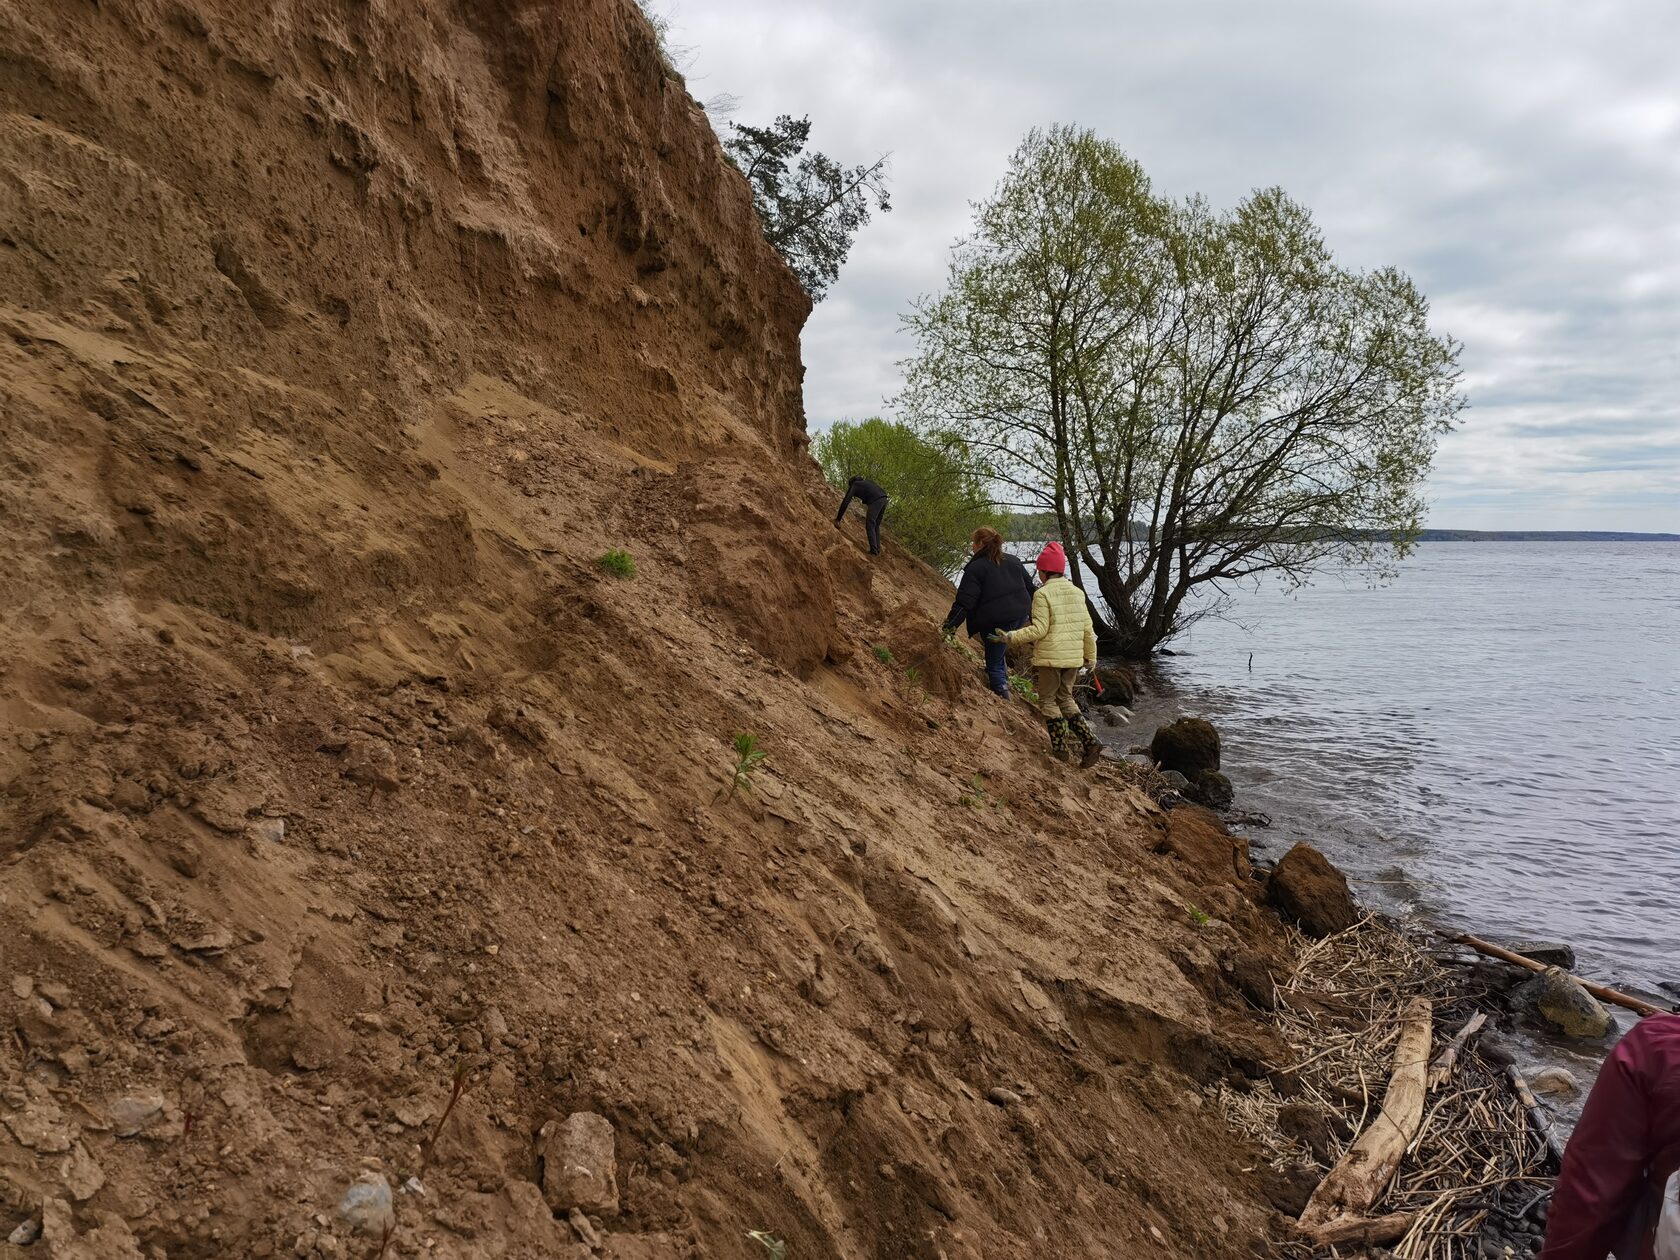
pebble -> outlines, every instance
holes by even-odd
[[[1023,1103],[1023,1097],[1017,1092],[1006,1087],[997,1086],[988,1090],[986,1097],[991,1102],[1000,1106],[1017,1106]]]
[[[258,819],[250,826],[257,839],[277,844],[284,841],[286,834],[286,820],[282,818],[270,818],[266,817]]]
[[[163,1114],[163,1097],[159,1094],[132,1094],[111,1104],[111,1121],[115,1125],[118,1137],[132,1137],[156,1123]]]
[[[382,1173],[363,1172],[346,1190],[338,1205],[338,1215],[356,1230],[379,1238],[394,1225],[394,1211],[391,1187]]]
[[[11,1245],[19,1247],[28,1247],[38,1240],[41,1234],[41,1222],[39,1218],[32,1217],[19,1224],[8,1236],[8,1241]]]
[[[1559,1067],[1549,1067],[1526,1077],[1534,1093],[1545,1095],[1576,1096],[1582,1091],[1578,1079],[1569,1070]]]

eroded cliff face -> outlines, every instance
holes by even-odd
[[[931,635],[950,588],[896,549],[870,563],[856,531],[837,536],[805,449],[797,337],[809,303],[756,229],[747,192],[629,0],[517,3],[0,2],[0,980],[0,1226],[43,1216],[48,1256],[362,1256],[381,1246],[335,1211],[364,1169],[400,1187],[386,1256],[553,1257],[589,1249],[543,1194],[542,1126],[583,1110],[615,1125],[619,1213],[597,1213],[606,1255],[753,1255],[748,1228],[785,1238],[790,1256],[1246,1255],[1267,1229],[1248,1158],[1199,1101],[1208,1081],[1260,1071],[1270,1047],[1250,1015],[1278,929],[1254,903],[1239,846],[1205,818],[1163,815],[1110,768],[1084,779],[1044,760],[1036,717],[984,694],[970,665]],[[757,733],[770,756],[749,791],[726,793],[736,731]],[[621,582],[594,566],[609,547],[630,550],[639,572]],[[468,1087],[430,1150],[460,1064]]]

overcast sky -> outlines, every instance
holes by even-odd
[[[1278,184],[1311,208],[1339,260],[1353,266],[1399,265],[1430,295],[1436,327],[1462,340],[1469,402],[1461,430],[1443,442],[1430,483],[1431,524],[1441,527],[1680,530],[1680,0],[1153,0],[652,0],[673,18],[672,42],[690,47],[689,87],[700,99],[733,93],[741,122],[810,114],[814,146],[849,164],[890,151],[893,211],[869,224],[803,336],[810,426],[883,413],[912,344],[898,322],[912,298],[942,286],[950,248],[1030,127],[1064,121],[1094,128],[1140,161],[1160,191],[1232,204],[1253,188]]]

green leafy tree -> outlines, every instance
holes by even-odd
[[[902,403],[913,422],[957,434],[986,465],[1008,507],[1052,516],[1107,649],[1142,656],[1200,617],[1222,611],[1232,585],[1270,573],[1296,584],[1329,567],[1348,567],[1384,579],[1410,547],[1422,519],[1421,487],[1437,442],[1461,410],[1456,342],[1429,329],[1427,302],[1407,277],[1392,267],[1361,273],[1337,266],[1306,209],[1276,189],[1258,190],[1230,211],[1218,212],[1200,198],[1172,201],[1156,196],[1139,164],[1088,130],[1060,127],[1028,134],[992,197],[976,207],[973,231],[954,250],[944,293],[917,302],[905,321],[918,340]]]
[[[976,527],[998,524],[1000,515],[990,500],[986,477],[959,438],[941,432],[920,433],[904,424],[873,418],[860,422],[838,422],[815,439],[813,451],[829,482],[842,491],[851,475],[861,475],[879,483],[892,498],[885,522],[901,545],[932,566],[949,574],[970,554],[969,537]]]
[[[872,205],[883,213],[891,210],[886,184],[887,154],[866,165],[846,168],[818,151],[806,152],[811,120],[781,115],[768,128],[731,123],[731,137],[723,142],[724,150],[748,180],[765,236],[794,271],[814,303],[821,300],[847,257],[855,235],[870,219]]]

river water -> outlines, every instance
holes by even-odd
[[[1680,995],[1680,546],[1680,543],[1423,543],[1392,584],[1378,588],[1326,579],[1292,595],[1270,588],[1237,594],[1232,620],[1205,620],[1171,645],[1179,654],[1150,666],[1132,727],[1109,735],[1145,744],[1158,723],[1180,714],[1204,715],[1222,732],[1224,769],[1237,789],[1236,809],[1269,813],[1272,827],[1246,830],[1277,858],[1296,838],[1312,841],[1342,866],[1366,901],[1436,924],[1487,936],[1541,936],[1573,943],[1583,975],[1640,991]]]

